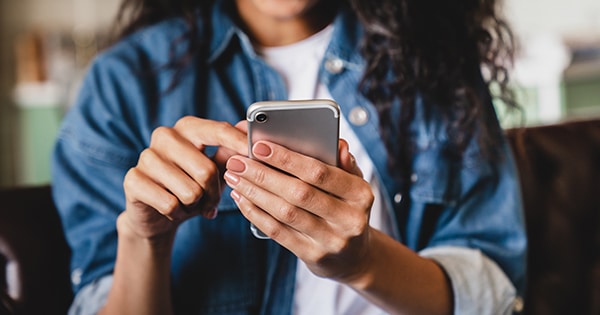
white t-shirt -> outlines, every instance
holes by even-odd
[[[286,84],[289,100],[306,99],[333,99],[326,87],[318,81],[318,71],[334,27],[330,25],[318,33],[308,38],[290,45],[274,47],[255,47],[259,55],[282,76]],[[350,288],[331,280],[318,277],[313,274],[302,261],[298,259],[293,307],[293,315],[324,315],[335,314],[370,315],[386,313],[374,305]],[[391,231],[386,211],[384,211],[378,184],[374,172],[374,166],[366,151],[342,114],[340,124],[340,137],[344,139],[349,143],[349,147],[363,173],[364,179],[370,182],[375,196],[375,201],[371,212],[370,225],[387,233]]]
[[[502,270],[479,250],[452,246],[440,246],[422,250],[419,255],[434,260],[443,267],[452,283],[455,301],[455,313],[472,315],[487,314],[512,314],[513,306],[522,304],[516,296],[516,290]],[[263,49],[257,49],[272,66],[280,73],[286,82],[290,99],[331,98],[327,88],[318,82],[318,69],[333,31],[331,26],[305,40],[288,46]],[[332,314],[359,315],[385,314],[384,312],[371,304],[351,289],[332,281],[315,277],[300,260],[297,270],[293,310],[294,315],[328,315]],[[371,183],[375,199],[371,214],[370,225],[392,236],[391,221],[382,201],[377,179],[374,175],[372,162],[346,120],[342,117],[340,128],[341,137],[348,141],[350,148],[364,174],[364,178]],[[106,300],[112,284],[113,275],[107,275],[81,288],[70,307],[69,314],[96,314]]]

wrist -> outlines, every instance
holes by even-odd
[[[341,281],[352,288],[359,291],[364,291],[369,289],[372,285],[375,280],[375,276],[373,272],[374,269],[375,259],[373,248],[373,239],[375,236],[372,229],[367,238],[365,247],[365,251],[362,256],[362,257],[352,273],[347,276]]]
[[[175,236],[175,229],[158,234],[152,235],[144,235],[141,233],[137,232],[134,226],[130,221],[128,217],[128,212],[126,211],[121,213],[117,219],[117,232],[120,243],[126,243],[137,247],[142,246],[160,254],[170,254]]]
[[[129,212],[125,211],[117,219],[118,244],[114,272],[113,283],[103,310],[102,314],[172,314],[172,307],[170,286],[171,254],[175,232],[164,233],[151,237],[145,237],[136,232],[134,221],[127,217]]]

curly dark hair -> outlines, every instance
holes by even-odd
[[[415,99],[419,94],[426,103],[439,108],[447,121],[448,135],[454,146],[451,153],[461,155],[474,134],[478,132],[478,140],[484,154],[490,158],[499,157],[495,152],[498,142],[497,129],[490,128],[490,110],[483,110],[491,101],[490,88],[498,91],[496,97],[511,110],[519,107],[509,86],[508,67],[512,66],[515,46],[513,34],[506,21],[498,15],[499,3],[495,0],[425,0],[379,1],[349,0],[365,28],[363,51],[367,64],[362,83],[362,90],[378,109],[383,137],[392,156],[397,158],[390,161],[393,168],[409,165],[396,165],[395,161],[410,160],[412,149],[408,127],[415,113]],[[399,118],[390,114],[391,105],[397,99],[403,104]],[[398,128],[391,128],[394,119],[398,119]],[[389,139],[401,139],[393,144]],[[482,71],[486,78],[482,83]],[[404,168],[404,173],[411,171]]]
[[[390,155],[390,166],[406,176],[410,166],[396,161],[409,161],[413,150],[408,127],[414,118],[416,97],[421,96],[427,104],[437,107],[445,117],[454,153],[462,154],[475,132],[484,151],[493,152],[499,138],[494,134],[497,130],[488,126],[490,110],[483,110],[491,100],[490,87],[497,91],[496,96],[509,108],[518,108],[508,84],[508,66],[512,65],[514,50],[513,36],[507,23],[498,13],[499,2],[495,0],[338,0],[322,0],[327,1],[337,1],[352,8],[356,13],[365,29],[362,53],[367,65],[359,89],[378,108],[381,131]],[[188,55],[173,58],[172,65],[181,69],[190,59],[202,51],[204,43],[198,42],[199,38],[209,38],[209,30],[205,36],[198,36],[198,20],[206,22],[210,20],[210,8],[214,0],[124,0],[118,17],[122,37],[146,26],[170,17],[182,17],[189,23],[189,32],[176,41],[189,41]],[[389,113],[393,103],[398,101],[403,104],[398,118]]]

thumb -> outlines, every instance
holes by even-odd
[[[358,176],[362,178],[363,176],[362,172],[358,166],[355,158],[349,151],[349,147],[348,142],[343,139],[339,139],[339,167],[348,172]]]
[[[214,159],[218,166],[221,171],[224,171],[224,166],[229,158],[232,156],[240,153],[225,147],[219,147],[214,157]],[[239,122],[233,127],[243,132],[245,134],[247,134],[247,121],[243,120]]]

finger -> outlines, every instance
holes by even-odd
[[[152,149],[146,149],[141,153],[138,165],[136,168],[151,180],[170,192],[177,197],[178,201],[183,205],[188,206],[195,204],[203,197],[204,191],[202,187],[187,174],[179,168],[164,160]]]
[[[216,206],[219,201],[222,191],[220,185],[220,173],[216,164],[173,128],[159,127],[153,133],[150,146],[156,154],[160,156],[164,160],[170,161],[184,172],[198,184],[204,193],[203,208],[210,210]],[[145,169],[149,170],[153,168],[151,161],[147,161]],[[171,173],[157,173],[157,179]],[[186,205],[190,205],[185,200],[181,200]]]
[[[232,199],[235,201],[243,216],[247,218],[251,222],[261,231],[266,235],[283,246],[291,250],[293,248],[292,245],[299,246],[299,244],[307,244],[307,237],[291,227],[282,223],[247,199],[236,190],[232,190],[231,195]],[[308,246],[300,246],[304,248]]]
[[[349,145],[344,139],[340,139],[339,144],[339,157],[340,167],[348,172],[358,176],[359,177],[363,178],[363,174],[357,163],[355,158],[349,151]]]
[[[160,185],[155,182],[137,168],[133,168],[125,175],[124,186],[128,203],[136,205],[142,204],[155,210],[165,218],[171,221],[181,221],[188,215],[179,209],[180,205],[179,200],[172,194],[167,191]]]
[[[219,167],[219,171],[220,170],[224,172],[224,167],[228,159],[232,156],[239,153],[226,147],[219,147],[214,157],[215,161]],[[233,127],[239,130],[246,134],[247,134],[247,121],[243,120],[239,122]],[[246,156],[248,155],[248,151],[242,155]]]
[[[226,174],[226,179],[229,185],[236,184],[235,189],[241,191],[246,197],[259,206],[264,209],[273,209],[270,213],[282,221],[293,226],[293,222],[296,221],[296,213],[289,207],[301,208],[303,212],[307,211],[313,215],[326,219],[331,217],[331,210],[346,207],[342,201],[323,191],[295,177],[290,176],[254,160],[237,156],[230,159],[227,164],[228,170]],[[253,186],[259,187],[278,197],[281,200],[285,201],[285,204],[279,203],[274,203],[271,197],[257,194]],[[235,177],[236,178],[242,178],[246,180],[241,182],[231,180]],[[300,230],[305,230],[299,226],[295,226]],[[253,185],[248,188],[249,184]]]
[[[337,167],[331,166],[316,159],[289,150],[282,146],[266,141],[259,141],[252,147],[254,157],[259,160],[278,169],[297,177],[303,181],[321,189],[322,190],[346,200],[359,199],[366,197],[364,194],[370,191],[369,184],[360,177]]]
[[[226,178],[228,185],[247,200],[251,202],[259,208],[281,223],[302,233],[310,232],[309,229],[320,223],[318,218],[310,213],[293,205],[265,190],[252,184],[243,178],[238,177],[228,171]]]
[[[182,118],[176,123],[174,128],[197,148],[203,148],[206,146],[220,146],[228,148],[239,154],[245,155],[248,152],[247,137],[245,133],[226,122],[214,121],[191,116]]]
[[[248,125],[247,120],[243,120],[239,122],[235,125],[235,129],[236,128],[240,130],[246,134],[248,133]]]
[[[336,234],[327,234],[325,229],[321,228],[314,229],[322,235],[309,234],[305,233],[293,227],[282,222],[252,202],[236,190],[232,190],[231,195],[243,215],[259,229],[263,233],[290,251],[299,258],[310,261],[317,261],[324,256],[328,252],[328,248],[335,248],[332,243],[339,244],[338,239]]]
[[[323,227],[327,225],[325,221],[312,213],[289,202],[285,199],[259,186],[243,177],[238,176],[236,173],[228,171],[224,176],[229,186],[248,200],[263,210],[282,223],[298,231],[312,236],[316,236],[329,229]],[[283,186],[290,187],[287,182],[279,182],[279,187]],[[294,181],[299,182],[299,180],[288,178],[289,181]],[[313,186],[311,189],[317,191]],[[324,202],[317,204],[321,206]],[[260,167],[267,168],[265,165]],[[303,184],[305,187],[310,185]]]

